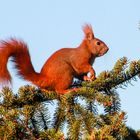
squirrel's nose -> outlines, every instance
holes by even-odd
[[[106,52],[108,52],[109,48],[107,46],[106,48]]]

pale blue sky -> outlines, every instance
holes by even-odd
[[[129,61],[137,59],[136,60],[140,59],[140,31],[138,27],[140,19],[140,0],[97,0],[68,0],[70,1],[62,0],[6,0],[0,0],[0,39],[7,39],[10,37],[15,37],[23,39],[24,41],[28,43],[31,55],[32,61],[36,71],[40,71],[46,59],[55,51],[63,47],[74,47],[78,46],[81,42],[84,36],[81,28],[84,23],[90,23],[93,27],[95,34],[95,36],[101,39],[108,45],[110,49],[107,55],[97,59],[94,65],[97,74],[104,70],[110,70],[118,59],[124,56],[128,57]],[[134,86],[129,85],[125,90],[118,90],[120,95],[122,105],[122,109],[128,113],[128,119],[127,124],[135,129],[140,129],[140,92],[139,94],[140,86],[140,80],[137,82],[132,82]],[[13,89],[16,91],[22,85],[28,84],[15,77],[15,74],[12,69],[12,65],[8,65],[13,76]]]

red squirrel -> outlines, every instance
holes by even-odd
[[[18,75],[22,78],[33,83],[35,85],[42,89],[50,90],[54,90],[60,94],[68,93],[66,92],[73,89],[69,89],[73,81],[74,76],[75,77],[79,79],[88,80],[86,81],[91,81],[95,79],[95,72],[92,66],[96,57],[99,57],[105,54],[109,49],[106,44],[102,41],[94,37],[94,34],[91,25],[86,24],[83,28],[83,31],[85,35],[85,36],[81,44],[76,48],[63,48],[57,51],[48,58],[50,59],[47,60],[39,73],[34,70],[31,60],[27,44],[20,40],[15,39],[11,39],[7,41],[1,41],[0,46],[0,81],[2,84],[5,83],[11,83],[11,77],[9,72],[7,68],[8,59],[11,57]],[[86,74],[90,73],[90,75],[89,76]]]

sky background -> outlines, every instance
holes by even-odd
[[[14,37],[22,39],[28,44],[31,56],[32,62],[36,71],[39,72],[45,62],[50,55],[57,50],[64,47],[77,47],[81,42],[84,36],[82,30],[82,26],[86,23],[90,23],[92,26],[96,37],[104,41],[108,46],[110,50],[105,56],[96,59],[94,65],[97,75],[101,72],[105,70],[110,70],[118,59],[125,56],[130,60],[128,61],[140,59],[140,30],[138,29],[140,20],[140,0],[73,0],[27,0],[0,0],[0,39],[7,39],[10,37]],[[128,119],[127,120],[127,125],[135,129],[140,129],[140,79],[138,79],[138,82],[131,82],[135,86],[130,85],[125,89],[119,89],[118,92],[120,96],[122,105],[121,109],[127,112]],[[13,78],[13,88],[16,93],[19,87],[30,83],[26,82],[17,78],[10,62],[8,66]]]

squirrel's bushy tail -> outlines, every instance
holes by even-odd
[[[18,75],[24,79],[30,81],[35,84],[36,84],[37,80],[40,76],[40,74],[36,72],[35,71],[31,62],[31,60],[27,45],[23,41],[19,41],[15,39],[11,39],[7,41],[1,41],[0,44],[0,82],[5,84],[10,83],[11,83],[11,77],[9,72],[7,68],[7,63],[9,58],[11,57],[11,59],[14,63],[15,68],[17,71],[17,75]]]

